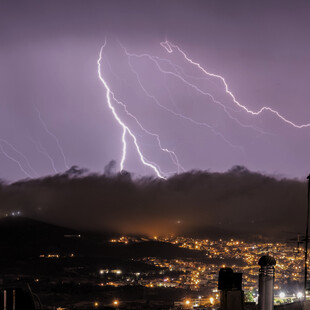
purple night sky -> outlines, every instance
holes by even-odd
[[[0,179],[13,181],[31,176],[38,177],[65,171],[69,167],[75,165],[97,172],[103,172],[104,167],[113,159],[117,162],[114,170],[118,171],[122,156],[122,128],[114,117],[106,99],[106,89],[98,76],[98,60],[101,46],[106,42],[102,55],[100,72],[116,98],[126,105],[126,110],[138,120],[139,124],[126,112],[123,106],[114,101],[115,112],[135,136],[142,154],[167,176],[178,172],[175,156],[159,149],[158,136],[162,147],[174,152],[185,171],[196,169],[224,172],[235,165],[242,165],[251,170],[291,177],[303,178],[309,173],[310,145],[310,127],[296,128],[266,110],[257,116],[249,114],[235,104],[219,78],[207,76],[186,61],[180,52],[169,53],[159,44],[167,39],[178,46],[209,72],[223,76],[237,101],[252,111],[259,111],[264,105],[279,112],[282,116],[298,125],[310,123],[309,83],[310,77],[310,5],[309,1],[181,1],[118,1],[101,1],[52,1],[0,1]],[[138,175],[155,175],[153,170],[142,164],[132,139],[127,130],[127,157],[123,168]],[[123,47],[131,54],[155,56],[159,58],[127,56]],[[201,92],[210,93],[219,104]],[[173,73],[161,73],[157,65],[164,71]]]

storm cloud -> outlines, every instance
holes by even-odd
[[[252,172],[243,167],[236,166],[224,173],[213,173],[206,171],[193,171],[173,176],[166,180],[157,179],[152,177],[144,177],[134,178],[130,173],[112,174],[114,164],[112,161],[105,169],[108,174],[90,174],[85,170],[73,167],[66,173],[33,180],[25,180],[10,184],[2,182],[0,189],[0,202],[2,214],[18,211],[29,217],[58,224],[81,229],[100,230],[111,230],[124,233],[142,233],[147,235],[174,232],[179,233],[189,232],[193,233],[209,229],[245,233],[261,234],[267,236],[283,237],[286,231],[303,231],[306,211],[306,183],[298,180],[285,179]]]

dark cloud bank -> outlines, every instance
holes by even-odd
[[[245,167],[234,167],[225,173],[213,173],[206,171],[194,171],[173,176],[165,181],[149,177],[133,178],[130,173],[113,174],[113,161],[105,170],[104,175],[90,174],[85,170],[73,167],[67,173],[33,180],[25,180],[10,184],[2,182],[0,186],[0,204],[2,213],[20,210],[25,215],[33,218],[74,228],[150,234],[158,234],[166,232],[189,232],[193,234],[204,236],[212,232],[231,232],[241,234],[260,234],[267,237],[271,236],[284,238],[287,231],[295,232],[304,230],[306,210],[306,196],[307,190],[306,183],[296,180],[282,179],[248,171]]]

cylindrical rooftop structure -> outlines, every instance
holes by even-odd
[[[274,267],[276,264],[276,260],[272,257],[268,255],[263,255],[259,260],[258,264],[260,265],[259,274],[259,295],[258,302],[259,310],[274,310],[274,278],[275,274]]]

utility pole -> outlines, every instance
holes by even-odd
[[[306,228],[305,247],[305,266],[304,285],[304,299],[306,300],[307,281],[308,265],[308,248],[309,230],[309,211],[310,205],[309,207],[310,201],[310,175],[308,175],[307,180],[308,178],[308,182],[307,201],[307,221]]]

